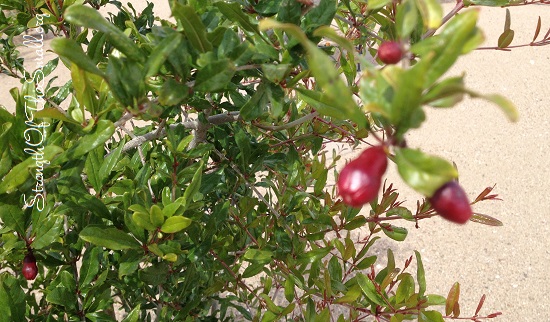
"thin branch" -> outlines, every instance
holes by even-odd
[[[135,137],[124,145],[122,152],[126,152],[127,151],[135,148],[147,142],[152,141],[165,136],[166,134],[166,129],[162,128],[160,131],[156,129],[143,135]],[[238,121],[240,118],[239,112],[233,112],[228,114],[219,114],[211,116],[207,118],[208,124],[213,125],[217,125],[225,123]],[[197,129],[198,125],[198,121],[188,121],[175,124],[171,124],[168,128],[173,129],[182,126],[187,129]]]

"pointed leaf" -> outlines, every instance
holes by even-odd
[[[506,30],[500,35],[500,36],[498,40],[498,47],[501,48],[505,48],[509,46],[513,40],[514,36],[514,31],[510,29]]]
[[[141,52],[138,47],[133,41],[114,25],[105,19],[98,10],[82,5],[75,5],[70,6],[65,10],[64,17],[68,22],[88,28],[97,30],[105,33],[110,40],[110,43],[129,58],[139,62],[144,62],[145,57]]]
[[[415,250],[415,254],[417,263],[417,282],[419,286],[419,297],[423,297],[426,290],[426,286],[425,273],[421,256],[419,252]]]
[[[376,290],[376,288],[372,281],[364,275],[359,273],[356,277],[358,284],[365,295],[369,300],[378,305],[385,306],[386,304],[381,296]]]
[[[139,242],[127,233],[116,228],[96,225],[89,225],[80,232],[80,238],[87,242],[110,249],[114,250],[133,249],[141,247]]]
[[[488,215],[486,215],[479,213],[474,213],[470,219],[470,221],[471,221],[491,226],[503,226],[503,223],[499,220]]]
[[[69,38],[57,37],[51,40],[51,46],[54,52],[60,56],[67,59],[71,62],[77,65],[81,69],[86,71],[100,76],[105,78],[105,75],[96,65],[84,52],[80,45],[74,40]]]
[[[212,50],[212,44],[208,41],[207,37],[206,28],[202,22],[200,18],[192,7],[187,5],[183,5],[178,2],[175,2],[172,8],[172,12],[175,18],[180,21],[185,31],[187,37],[192,46],[197,50],[202,53],[204,53]]]
[[[423,153],[419,150],[405,148],[396,150],[395,161],[398,167],[398,172],[406,183],[415,190],[429,197],[440,187],[444,184],[458,177],[457,171],[453,165],[447,161],[441,158]]]
[[[455,306],[458,302],[459,301],[460,289],[460,285],[457,281],[451,288],[448,294],[446,302],[446,307],[445,309],[446,315],[450,315],[452,313]]]
[[[535,41],[539,34],[541,29],[541,18],[539,15],[537,25],[533,38],[532,42],[536,42]]]

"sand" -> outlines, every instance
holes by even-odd
[[[427,110],[428,120],[423,127],[410,133],[407,138],[409,145],[454,161],[458,165],[461,183],[472,199],[486,187],[496,185],[495,191],[504,201],[483,202],[475,206],[474,210],[496,217],[505,223],[503,227],[491,227],[473,223],[459,226],[437,218],[420,222],[420,229],[409,228],[409,236],[404,243],[385,241],[382,245],[394,248],[399,267],[416,250],[422,252],[429,292],[445,295],[455,281],[461,284],[461,305],[464,316],[472,315],[482,294],[488,296],[481,314],[501,311],[504,315],[495,321],[548,321],[550,309],[550,285],[548,275],[550,260],[550,171],[548,159],[550,155],[550,46],[517,48],[510,52],[489,50],[479,50],[460,59],[450,74],[466,73],[466,85],[482,93],[503,93],[516,104],[520,113],[520,122],[510,123],[496,107],[484,101],[467,99],[454,109]],[[530,5],[511,8],[512,28],[517,33],[512,45],[530,43],[535,29],[537,17],[541,15],[543,27],[540,38],[550,27],[550,5]],[[486,35],[486,46],[495,46],[504,24],[505,8],[481,8],[480,25]],[[0,75],[0,102],[12,110],[14,105],[8,90],[19,84],[16,80]],[[410,206],[421,196],[406,187],[396,174],[395,168],[391,166],[387,178],[395,183]],[[169,11],[165,1],[152,1],[157,3],[155,11],[167,17]],[[24,56],[31,59],[36,55],[27,48],[21,47]],[[454,4],[444,4],[445,12],[449,12]],[[143,8],[144,1],[134,3],[135,8]],[[47,53],[45,60],[55,57],[53,53]],[[342,162],[352,157],[350,152],[344,156]],[[59,71],[61,77],[67,77],[67,73]]]

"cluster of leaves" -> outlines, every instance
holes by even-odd
[[[2,71],[14,77],[34,76],[12,92],[16,114],[0,108],[0,205],[1,235],[0,312],[12,321],[49,320],[116,321],[115,313],[124,313],[124,321],[176,320],[181,321],[243,319],[269,321],[285,319],[316,321],[369,319],[436,321],[459,316],[457,285],[447,297],[427,294],[421,255],[415,252],[417,272],[410,272],[412,257],[399,269],[389,249],[385,265],[371,249],[381,233],[398,242],[406,239],[407,229],[387,223],[398,218],[415,222],[435,215],[428,202],[419,203],[415,215],[400,203],[397,192],[389,184],[366,216],[342,203],[328,181],[340,156],[326,147],[330,141],[358,145],[367,137],[393,146],[394,160],[403,179],[420,193],[429,196],[436,188],[459,175],[448,161],[406,147],[404,133],[424,123],[424,107],[452,107],[466,95],[487,99],[499,105],[513,121],[517,117],[512,104],[499,95],[482,95],[465,88],[463,77],[440,79],[459,57],[479,46],[483,38],[476,25],[477,11],[471,9],[456,17],[443,17],[439,3],[433,0],[379,1],[322,0],[317,2],[290,0],[248,1],[170,1],[172,19],[154,16],[152,2],[140,13],[113,0],[119,11],[104,18],[97,10],[108,1],[1,1],[2,9],[17,10],[16,18],[0,15],[6,45],[2,52]],[[50,17],[41,23],[61,36],[50,43],[59,57],[32,73],[25,72],[12,40],[35,22],[39,12]],[[404,65],[381,67],[364,55],[376,57],[377,46],[384,39],[398,39],[410,48]],[[32,248],[41,273],[31,285],[20,276],[21,259]],[[71,80],[58,88],[45,80],[60,61],[71,71]],[[499,225],[498,220],[477,213],[475,221]],[[488,187],[474,202],[496,198]],[[472,320],[497,316],[478,316],[482,301]],[[437,310],[437,305],[447,306],[443,313]]]

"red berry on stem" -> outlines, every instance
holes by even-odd
[[[470,204],[465,192],[456,181],[450,181],[439,188],[429,200],[434,210],[447,220],[457,223],[464,224],[471,218],[472,212]]]
[[[381,43],[378,49],[378,56],[383,63],[388,64],[396,64],[401,60],[403,55],[403,51],[401,46],[399,42],[393,41],[386,41]]]
[[[343,197],[344,202],[349,205],[355,207],[359,207],[373,200],[378,194],[381,185],[382,177],[387,167],[387,157],[383,147],[379,146],[366,149],[360,156],[346,165],[342,170],[338,178],[337,185],[339,194]]]
[[[33,254],[30,252],[24,257],[23,262],[23,264],[22,273],[26,280],[34,280],[36,277],[38,273],[38,268],[36,263],[36,259]]]

